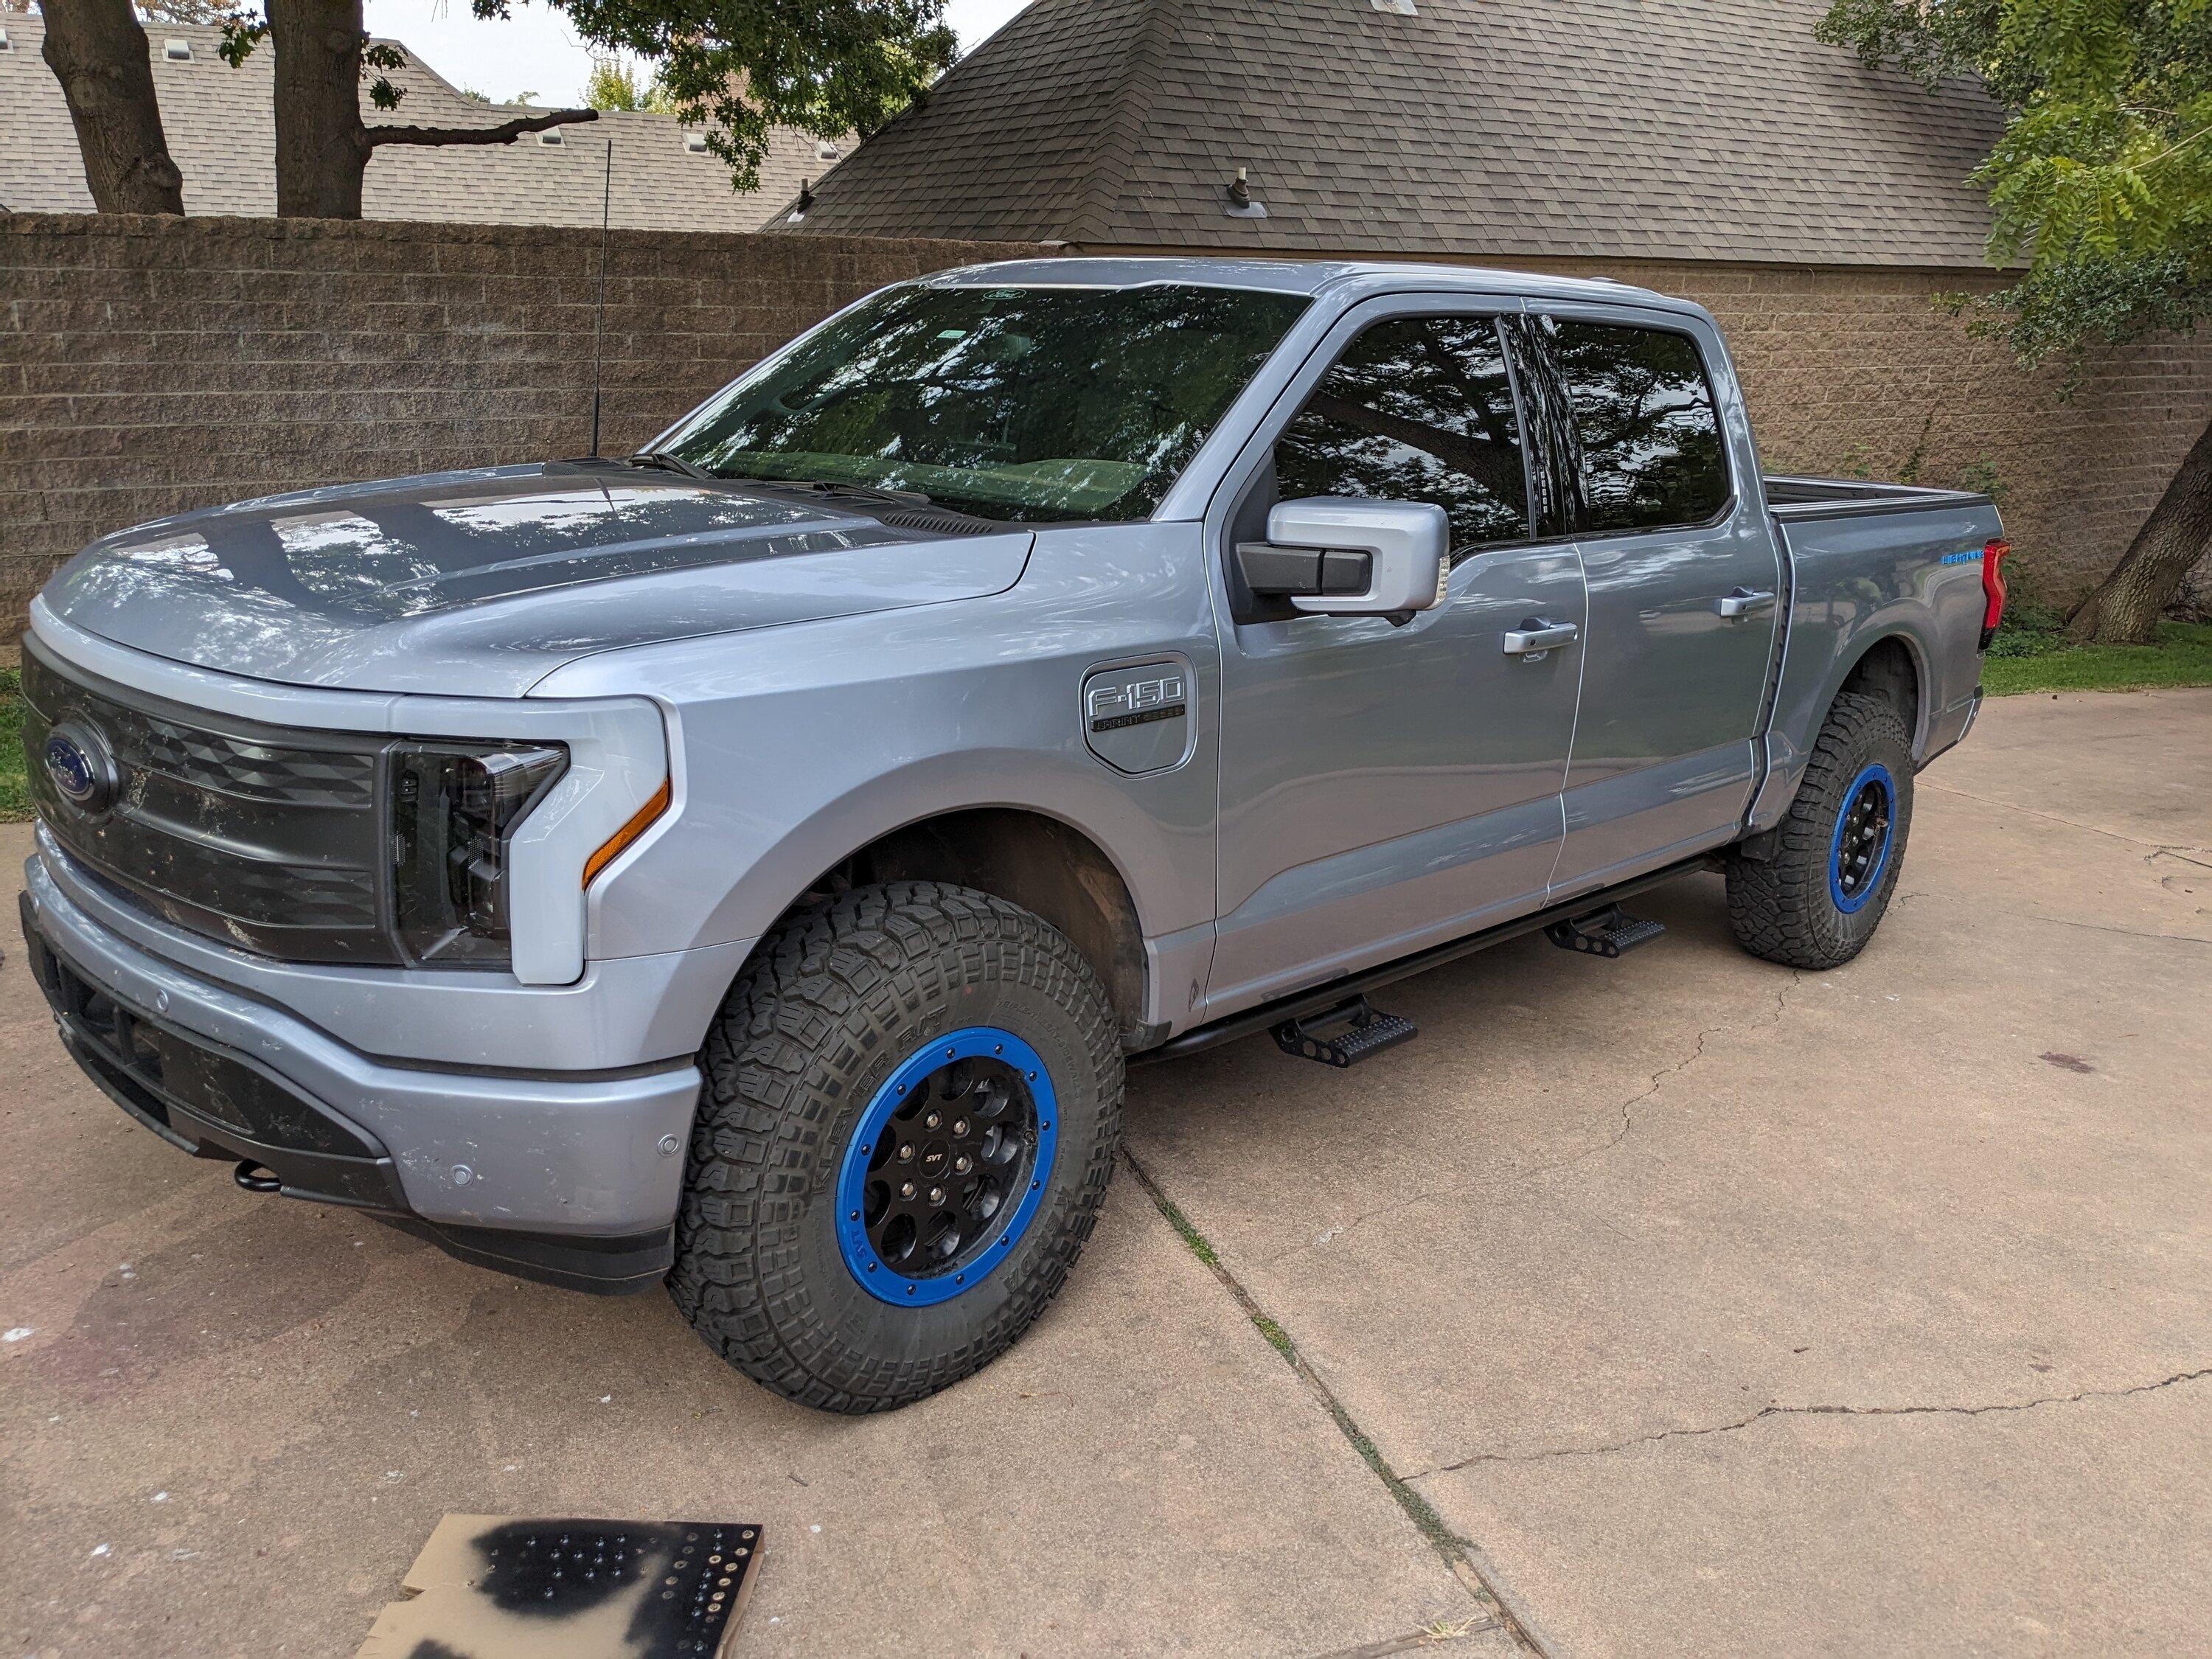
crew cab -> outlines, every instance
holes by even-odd
[[[1717,866],[1745,948],[1801,969],[1844,963],[1877,927],[1906,850],[1916,773],[1967,734],[2004,594],[1998,514],[1981,495],[1764,475],[1723,339],[1699,307],[1627,286],[1455,267],[1194,259],[1059,259],[959,269],[877,292],[784,347],[631,456],[500,466],[301,491],[142,524],[90,545],[36,599],[22,661],[38,831],[21,908],[33,963],[70,1054],[126,1113],[252,1190],[362,1207],[472,1260],[591,1290],[667,1285],[703,1337],[771,1389],[836,1411],[894,1407],[972,1373],[1020,1335],[1072,1270],[1115,1167],[1127,1064],[1267,1030],[1288,1054],[1339,1066],[1379,1061],[1413,1030],[1366,1000],[1391,978],[1529,931],[1607,957],[1659,932],[1622,906],[1649,884]]]

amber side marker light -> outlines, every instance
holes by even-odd
[[[587,889],[600,872],[635,843],[667,809],[672,799],[670,781],[665,779],[652,797],[606,842],[591,855],[584,867],[580,885]]]

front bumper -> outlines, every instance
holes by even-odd
[[[27,864],[21,919],[32,968],[55,1013],[66,1048],[94,1081],[143,1124],[194,1155],[259,1165],[284,1194],[369,1209],[466,1257],[522,1274],[591,1289],[649,1285],[666,1269],[699,1075],[690,1063],[586,1074],[388,1064],[364,1055],[294,1015],[185,970],[95,921],[34,857]]]

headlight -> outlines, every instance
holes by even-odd
[[[567,769],[567,748],[551,744],[499,745],[401,744],[392,754],[391,809],[393,922],[408,957],[423,962],[503,967],[510,959],[511,907],[507,843],[513,830]]]

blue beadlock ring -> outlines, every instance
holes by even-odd
[[[1844,794],[1832,841],[1828,871],[1832,900],[1841,913],[1851,915],[1863,908],[1880,887],[1896,830],[1897,794],[1892,774],[1884,763],[1872,763],[1861,769]],[[1880,787],[1885,816],[1880,844],[1869,865],[1863,882],[1856,893],[1845,894],[1843,879],[1844,836],[1852,817],[1852,805],[1869,782]]]
[[[837,1178],[836,1221],[841,1255],[857,1284],[879,1301],[903,1307],[933,1306],[973,1290],[1003,1266],[1041,1208],[1055,1156],[1059,1127],[1056,1097],[1048,1066],[1033,1046],[1006,1029],[979,1025],[948,1033],[921,1044],[888,1076],[870,1100],[848,1139]],[[1003,1221],[995,1220],[985,1253],[955,1270],[927,1276],[910,1276],[884,1264],[868,1237],[864,1217],[872,1148],[913,1089],[947,1065],[975,1057],[999,1060],[1019,1072],[1033,1103],[1037,1127],[1035,1157],[1024,1192]]]

